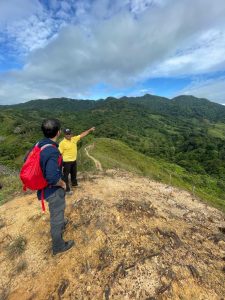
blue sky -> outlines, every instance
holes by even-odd
[[[109,97],[138,96],[148,93],[172,98],[180,94],[189,94],[210,99],[215,102],[225,104],[225,0],[219,0],[84,0],[0,0],[0,104],[12,104],[39,98],[66,97],[81,99],[96,99]]]

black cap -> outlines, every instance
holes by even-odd
[[[64,134],[68,135],[72,133],[73,132],[69,129],[67,128],[65,129],[64,130]]]

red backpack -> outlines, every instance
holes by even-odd
[[[25,192],[27,188],[31,190],[42,190],[41,195],[42,206],[42,210],[45,211],[44,198],[44,188],[49,185],[48,184],[43,175],[42,170],[40,164],[40,154],[46,147],[51,146],[56,147],[52,144],[47,144],[39,148],[38,143],[37,143],[27,156],[26,160],[21,169],[20,173],[20,177],[23,184],[23,189]]]

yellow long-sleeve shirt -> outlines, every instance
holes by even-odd
[[[75,161],[77,158],[77,143],[80,139],[80,135],[70,138],[72,139],[70,140],[69,140],[65,138],[59,143],[59,150],[62,155],[63,159],[64,162],[68,162]]]

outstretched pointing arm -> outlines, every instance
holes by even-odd
[[[89,134],[91,132],[95,130],[95,127],[93,127],[85,131],[80,134],[80,138],[82,138]]]

